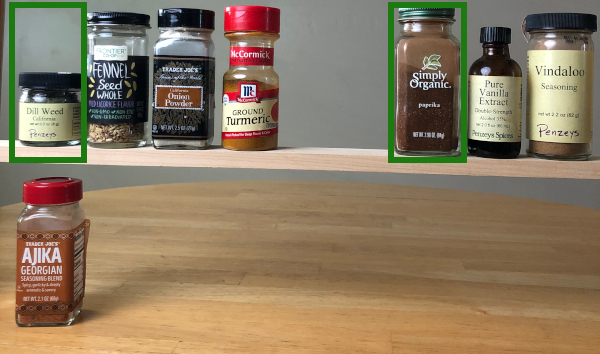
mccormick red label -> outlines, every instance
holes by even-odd
[[[274,66],[274,48],[249,47],[230,47],[230,65],[235,66]]]
[[[225,92],[223,98],[223,125],[222,139],[239,139],[258,138],[273,135],[278,133],[278,97],[279,89],[263,90],[259,90],[258,82],[240,82],[238,88],[238,92]]]

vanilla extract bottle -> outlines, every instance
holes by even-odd
[[[520,66],[510,57],[509,48],[511,41],[511,29],[503,27],[481,27],[480,40],[483,45],[483,56],[474,62],[469,70],[468,150],[469,154],[480,157],[505,159],[518,157],[521,149],[522,73]]]

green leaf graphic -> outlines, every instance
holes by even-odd
[[[424,65],[422,69],[423,70],[429,69],[430,70],[436,70],[443,65],[438,61],[441,57],[441,55],[434,54],[432,55],[424,58],[423,63]]]

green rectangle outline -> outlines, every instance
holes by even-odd
[[[467,94],[468,85],[467,50],[467,2],[388,2],[388,163],[467,163],[467,138],[468,131],[466,110],[468,97]],[[396,20],[395,13],[396,8],[461,8],[461,73],[461,155],[456,157],[404,157],[394,156],[395,148],[394,140],[395,136],[394,132],[395,130],[394,83],[393,77],[394,73],[395,40],[394,25]]]
[[[87,163],[87,68],[87,2],[38,2],[34,3],[24,2],[9,2],[9,29],[10,33],[9,38],[9,49],[10,53],[9,62],[9,98],[9,163]],[[16,80],[15,63],[15,13],[17,8],[77,8],[81,9],[81,104],[81,143],[80,145],[81,157],[15,157],[15,134],[16,120],[15,93],[14,89]]]

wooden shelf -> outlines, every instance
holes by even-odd
[[[499,160],[475,158],[470,157],[467,164],[388,163],[387,150],[361,149],[314,148],[282,148],[273,151],[259,152],[236,152],[217,147],[203,151],[157,150],[150,146],[144,148],[130,149],[88,149],[88,165],[187,167],[230,168],[297,170],[345,171],[364,172],[480,176],[525,177],[538,178],[600,179],[600,157],[595,157],[591,161],[575,162],[549,161],[525,157],[511,160]],[[57,156],[80,156],[80,147],[42,148],[25,147],[17,143],[16,156],[52,157]],[[4,140],[0,142],[0,162],[8,162],[8,141]]]

